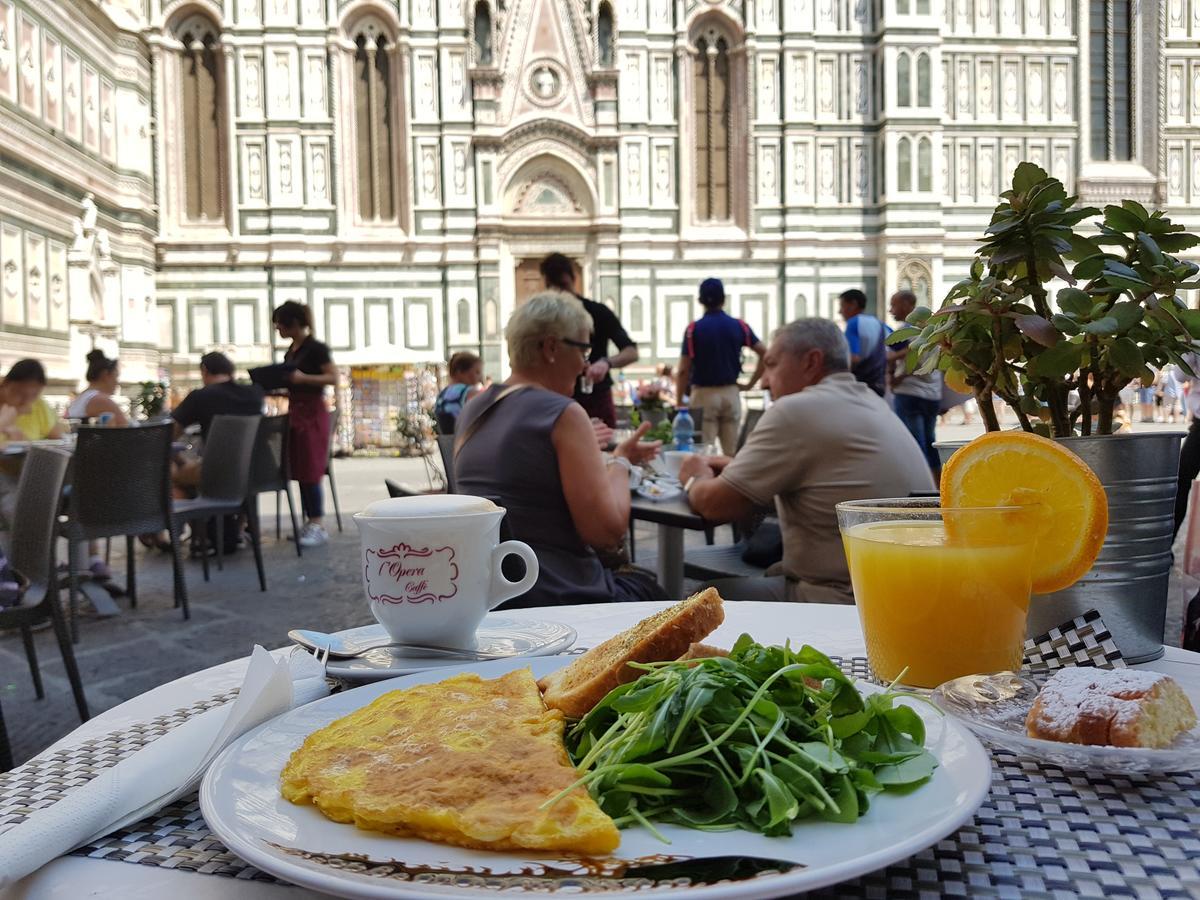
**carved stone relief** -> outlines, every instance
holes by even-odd
[[[1193,146],[1192,155],[1191,199],[1193,203],[1200,202],[1200,146]]]
[[[1054,177],[1060,180],[1069,192],[1071,189],[1071,177],[1072,173],[1070,148],[1066,145],[1055,145],[1052,169]]]
[[[1065,117],[1070,115],[1069,67],[1067,63],[1058,63],[1053,66],[1052,87],[1054,113],[1056,117]]]
[[[1027,100],[1027,115],[1038,118],[1045,116],[1045,87],[1044,64],[1038,63],[1030,63],[1027,68],[1026,80],[1027,90],[1026,96]]]
[[[326,87],[325,54],[310,54],[305,61],[305,90],[304,94],[305,114],[310,117],[323,117],[326,113]]]
[[[14,226],[4,225],[0,230],[0,257],[3,261],[0,276],[2,299],[2,311],[5,324],[24,325],[25,319],[23,277],[23,257],[22,232]]]
[[[46,33],[43,44],[43,78],[44,100],[44,117],[48,124],[55,128],[61,128],[62,122],[61,46],[58,41]]]
[[[257,22],[261,19],[259,0],[240,0],[238,7],[239,15],[239,22],[242,24],[251,24]]]
[[[959,145],[958,161],[959,160],[957,180],[959,200],[970,200],[974,198],[973,185],[971,173],[972,148],[970,144],[965,142]]]
[[[761,144],[759,150],[759,203],[774,203],[778,201],[777,147],[772,144]]]
[[[52,240],[49,244],[49,283],[48,287],[49,305],[49,326],[52,331],[67,332],[69,317],[67,286],[67,269],[66,246]]]
[[[632,143],[627,146],[627,173],[628,177],[627,186],[632,196],[639,199],[642,195],[643,187],[642,162],[642,149],[640,144]]]
[[[248,116],[261,117],[263,110],[262,81],[262,57],[256,54],[247,54],[242,61],[243,103],[243,114]]]
[[[818,111],[823,114],[830,115],[836,113],[835,82],[835,60],[829,59],[819,59],[818,64]]]
[[[450,53],[449,58],[450,79],[449,88],[449,98],[451,106],[459,113],[465,110],[471,105],[466,73],[466,55],[461,53]]]
[[[0,0],[0,95],[15,103],[16,97],[16,71],[15,8],[6,0]]]
[[[1019,64],[1014,62],[1004,62],[1003,67],[1003,110],[1005,114],[1018,114],[1020,101],[1019,80]]]
[[[836,170],[837,164],[836,147],[832,145],[820,145],[818,152],[818,200],[836,200]]]
[[[1025,0],[1026,11],[1028,23],[1028,27],[1031,32],[1036,32],[1042,30],[1042,4],[1043,0]]]
[[[44,329],[48,327],[48,309],[46,293],[48,281],[45,252],[45,237],[29,232],[25,232],[25,250],[26,282],[25,286],[27,318],[26,323],[29,327]]]
[[[295,190],[293,150],[291,143],[282,143],[279,147],[278,159],[279,181],[280,194],[291,195]]]
[[[995,93],[994,89],[995,67],[991,60],[983,60],[978,63],[978,89],[979,115],[984,116],[995,116]]]
[[[264,165],[262,145],[257,143],[246,144],[246,180],[247,196],[250,200],[262,202],[265,198],[264,185]]]
[[[323,142],[314,142],[310,147],[310,162],[309,193],[311,201],[315,203],[327,203],[329,199],[329,146]]]
[[[1003,152],[1004,156],[1003,169],[1001,173],[1001,181],[1006,184],[1010,182],[1011,177],[1021,159],[1021,149],[1019,144],[1015,143],[1005,143]]]
[[[68,137],[81,142],[82,134],[81,70],[80,60],[72,53],[64,48],[63,55],[63,101],[64,131]]]
[[[293,76],[291,68],[291,54],[285,50],[279,50],[272,53],[271,81],[273,106],[272,115],[278,117],[289,117],[293,108],[293,99],[294,93],[292,84]]]
[[[432,55],[423,54],[416,57],[417,107],[422,116],[431,118],[437,116],[436,83],[436,60]]]
[[[652,59],[654,92],[653,99],[654,117],[659,120],[668,120],[672,118],[672,108],[673,94],[671,74],[671,59],[667,56],[656,56]]]
[[[320,24],[325,20],[324,0],[304,0],[303,7],[303,14],[305,21],[311,24]]]
[[[992,21],[994,10],[992,0],[979,0],[977,7],[977,12],[978,20],[981,26],[990,26]]]
[[[760,28],[769,30],[775,28],[777,12],[776,5],[776,0],[759,0],[758,11],[758,24]],[[661,4],[663,7],[667,4]]]
[[[991,145],[985,144],[978,147],[977,172],[980,197],[985,199],[996,195],[995,178],[995,148]]]
[[[791,72],[791,101],[793,114],[799,117],[807,114],[810,108],[809,99],[809,58],[804,55],[793,56]]]
[[[954,197],[951,176],[951,161],[952,147],[950,141],[945,141],[942,146],[941,163],[941,183],[943,186],[944,195],[949,199]]]
[[[436,147],[432,145],[422,145],[421,150],[421,188],[424,199],[428,202],[437,202],[439,198]]]
[[[809,159],[810,149],[807,143],[797,142],[793,144],[792,161],[792,189],[797,200],[806,200],[810,198],[809,167]]]
[[[30,112],[36,115],[40,114],[40,91],[41,87],[39,34],[40,30],[36,24],[23,17],[18,17],[19,38],[17,47],[18,59],[18,92],[20,104]]]
[[[1179,118],[1184,117],[1184,68],[1182,64],[1171,64],[1168,69],[1168,116]]]
[[[965,116],[971,113],[973,94],[971,83],[971,64],[970,59],[959,59],[957,76],[958,106],[958,114]]]
[[[454,178],[455,193],[460,196],[466,196],[468,187],[467,172],[467,147],[465,143],[455,142],[452,148],[452,163]]]
[[[673,202],[672,181],[671,149],[670,145],[660,144],[655,147],[654,176],[654,194],[656,203],[667,205]]]
[[[866,63],[862,58],[856,58],[854,62],[854,74],[853,78],[854,92],[854,108],[857,115],[865,116],[869,114],[870,91],[868,81],[868,71]]]
[[[760,60],[759,74],[758,107],[758,117],[763,118],[773,118],[778,117],[776,84],[777,76],[777,60],[773,57],[765,57]]]
[[[837,10],[835,0],[817,0],[818,4],[818,25],[832,28],[836,26],[837,22]]]
[[[627,52],[623,54],[625,63],[622,73],[621,95],[623,99],[628,99],[629,109],[640,111],[643,107],[643,78],[641,70],[641,54],[634,52]]]
[[[1168,194],[1181,199],[1184,191],[1183,182],[1183,149],[1179,147],[1168,148],[1167,182]]]
[[[1191,108],[1193,120],[1200,120],[1200,63],[1194,63],[1192,69],[1191,98]],[[1196,4],[1200,8],[1200,1]]]
[[[99,78],[95,70],[85,63],[83,69],[83,95],[84,145],[95,152],[99,152],[100,130],[100,91]]]
[[[1052,0],[1052,20],[1056,30],[1061,27],[1065,27],[1069,25],[1070,19],[1070,5],[1069,0]]]
[[[952,101],[953,91],[953,85],[952,68],[950,60],[944,58],[942,61],[942,109],[948,116],[953,110],[953,105]]]
[[[853,152],[855,179],[855,195],[859,198],[866,198],[869,193],[869,174],[868,161],[864,146],[861,142],[854,146]]]
[[[1046,151],[1044,142],[1036,142],[1030,141],[1028,145],[1026,156],[1029,161],[1042,168],[1046,168]]]
[[[111,161],[115,159],[116,147],[116,131],[114,101],[114,87],[108,82],[102,80],[100,88],[100,109],[101,153],[103,157]]]

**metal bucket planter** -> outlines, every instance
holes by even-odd
[[[1093,608],[1098,610],[1127,662],[1146,662],[1161,656],[1171,570],[1175,499],[1182,433],[1155,433],[1065,438],[1058,440],[1091,465],[1104,486],[1109,500],[1109,524],[1106,540],[1093,567],[1075,585],[1055,593],[1032,598],[1027,634],[1038,635]],[[936,445],[944,462],[962,443],[948,443]]]

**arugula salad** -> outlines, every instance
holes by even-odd
[[[739,828],[773,836],[790,835],[793,822],[811,818],[851,824],[867,811],[871,797],[881,792],[909,790],[927,780],[936,768],[935,758],[924,748],[925,730],[922,720],[910,707],[892,703],[899,694],[889,691],[863,697],[830,658],[811,647],[762,646],[743,633],[727,657],[635,665],[646,672],[637,680],[614,689],[567,733],[568,750],[592,796],[620,828],[639,823],[660,837],[655,821],[714,831]]]

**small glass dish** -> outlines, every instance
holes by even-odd
[[[1194,772],[1200,768],[1200,726],[1180,735],[1170,747],[1160,749],[1067,743],[1029,737],[1026,732],[1025,719],[1037,695],[1049,676],[1006,672],[990,675],[970,675],[948,681],[934,690],[930,698],[935,706],[968,728],[988,746],[1066,769],[1125,774],[1142,774],[1176,772]],[[1185,687],[1194,707],[1198,698]]]

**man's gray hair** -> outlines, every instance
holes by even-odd
[[[826,319],[813,317],[798,319],[780,327],[774,332],[773,339],[778,341],[785,352],[799,356],[813,349],[820,349],[823,354],[826,373],[841,372],[850,370],[850,350],[846,339],[841,329],[834,323]]]

